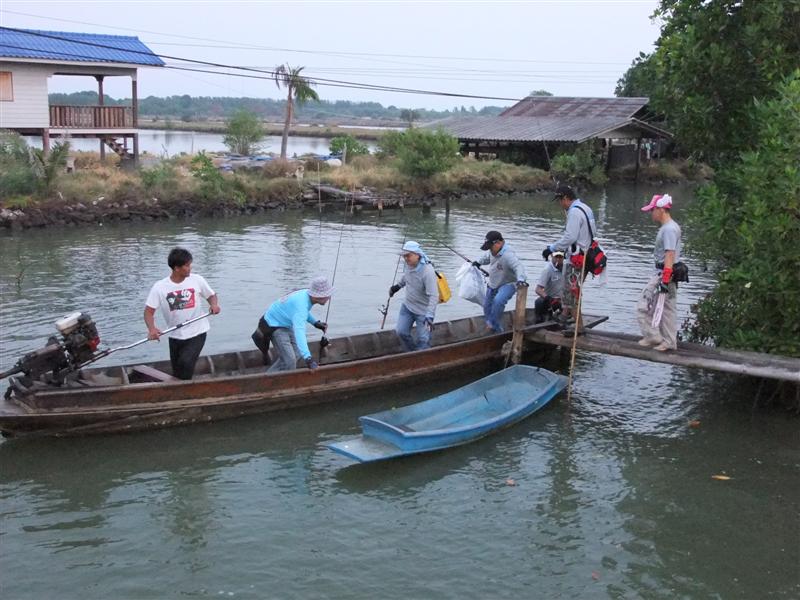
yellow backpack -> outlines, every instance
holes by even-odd
[[[439,303],[444,303],[448,302],[452,295],[448,282],[443,272],[439,271],[435,271],[437,278],[437,284],[439,295]]]

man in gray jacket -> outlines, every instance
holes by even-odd
[[[577,308],[583,281],[587,274],[583,268],[584,256],[592,242],[593,235],[597,230],[594,215],[592,209],[576,197],[574,190],[569,186],[563,185],[558,187],[553,199],[559,202],[566,213],[566,225],[562,236],[554,243],[545,248],[542,254],[545,260],[549,260],[551,254],[556,251],[565,252],[564,269],[564,292],[562,303],[567,314],[574,319],[576,328],[581,332],[582,324]]]
[[[412,351],[430,348],[430,340],[439,296],[436,273],[430,261],[418,243],[414,241],[407,241],[403,246],[401,254],[405,261],[404,273],[399,282],[389,289],[390,298],[402,288],[406,288],[405,298],[399,312],[396,332],[406,350]],[[416,324],[416,340],[411,333],[411,328]]]
[[[507,302],[516,292],[518,286],[527,285],[524,267],[512,249],[505,242],[500,232],[492,230],[487,233],[481,250],[489,251],[473,263],[477,268],[488,264],[489,275],[483,308],[487,327],[495,333],[499,333],[503,331],[501,320]]]

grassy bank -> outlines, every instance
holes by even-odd
[[[311,137],[332,138],[340,136],[350,135],[358,139],[373,140],[379,140],[386,130],[343,127],[328,125],[322,127],[314,125],[304,126],[296,126],[290,127],[290,136],[299,137]],[[219,121],[178,121],[142,118],[139,122],[139,129],[151,129],[225,134],[227,130],[227,122]],[[265,135],[272,136],[281,136],[283,132],[282,126],[265,122],[264,127]]]
[[[655,184],[672,183],[701,182],[710,181],[713,177],[713,170],[706,164],[686,159],[675,159],[673,160],[660,160],[640,165],[638,177],[639,182]],[[610,181],[621,182],[631,182],[635,180],[636,174],[635,165],[629,165],[618,169],[612,169],[608,175]]]
[[[554,160],[552,173],[496,160],[480,161],[458,155],[458,140],[444,133],[413,129],[384,136],[377,155],[368,154],[367,148],[351,142],[351,157],[346,166],[334,167],[311,156],[300,160],[233,160],[221,155],[199,154],[152,162],[137,170],[122,169],[110,163],[100,163],[97,153],[85,152],[70,153],[69,144],[55,144],[49,153],[28,147],[24,139],[15,134],[5,133],[0,140],[0,226],[20,228],[122,220],[153,219],[202,215],[239,214],[271,209],[297,208],[322,202],[340,208],[346,192],[357,191],[351,198],[362,209],[434,202],[439,198],[536,191],[553,188],[553,177],[585,187],[588,164],[590,183],[598,179],[596,161],[584,161],[580,155],[562,155],[559,168]],[[704,168],[685,162],[648,164],[640,170],[641,181],[685,181],[689,175],[706,175]],[[74,159],[75,172],[65,173],[69,153]],[[324,191],[311,187],[318,182],[327,186]]]
[[[22,228],[98,223],[110,221],[149,220],[180,217],[246,214],[274,209],[289,209],[318,204],[317,193],[310,187],[318,181],[340,189],[372,192],[388,200],[403,200],[407,203],[429,201],[438,197],[535,191],[552,187],[548,173],[537,169],[491,161],[460,160],[454,167],[429,179],[413,178],[399,172],[395,159],[379,159],[374,156],[357,157],[346,167],[331,168],[312,159],[305,162],[307,179],[299,180],[291,176],[297,169],[297,162],[271,161],[258,169],[233,172],[219,172],[210,157],[183,156],[165,161],[154,167],[129,172],[100,163],[96,153],[78,153],[77,172],[60,174],[39,194],[6,197],[0,204],[0,226]]]

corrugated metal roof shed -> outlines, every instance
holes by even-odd
[[[121,63],[163,67],[165,63],[136,37],[86,33],[12,29],[8,28],[0,28],[0,57],[36,59],[85,63],[86,62]]]
[[[552,117],[453,117],[426,124],[426,128],[441,128],[460,140],[469,141],[524,142],[545,141],[582,142],[627,126],[631,126],[664,137],[670,137],[669,133],[636,119],[613,117],[598,117],[576,118]]]
[[[586,97],[561,97],[533,96],[522,99],[518,103],[502,112],[499,117],[559,117],[590,118],[599,117],[624,119],[632,117],[649,103],[649,99],[645,97],[598,98]]]

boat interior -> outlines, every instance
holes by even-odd
[[[146,364],[130,364],[82,369],[78,377],[67,381],[67,387],[108,386],[160,382],[164,383],[179,381],[173,376],[169,359]],[[387,329],[382,331],[332,338],[319,364],[328,365],[394,354],[404,352],[394,330]],[[266,370],[260,350],[254,348],[249,350],[200,356],[196,366],[194,379],[199,380],[219,377],[262,373]],[[484,319],[481,315],[450,321],[436,323],[432,341],[433,347],[455,343],[486,336]],[[319,341],[309,342],[309,348],[315,358],[319,356]],[[533,309],[529,309],[525,319],[533,323]],[[270,358],[274,360],[278,357],[274,348],[270,346]],[[511,321],[511,311],[505,314],[509,328]]]

